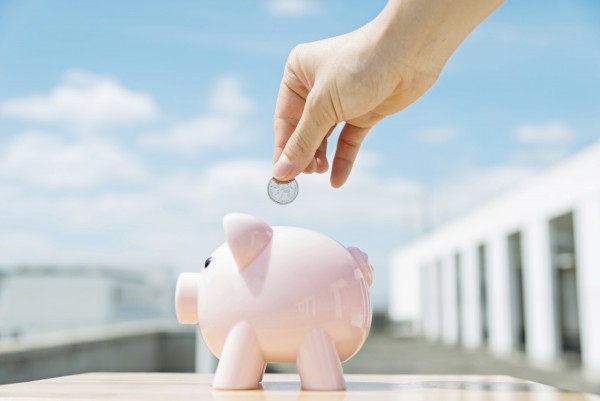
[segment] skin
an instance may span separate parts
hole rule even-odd
[[[355,31],[336,37],[296,46],[288,57],[277,100],[274,119],[274,160],[273,177],[281,181],[290,180],[301,173],[323,173],[329,170],[329,162],[326,157],[327,139],[337,124],[343,123],[331,169],[331,185],[337,189],[346,182],[363,141],[373,126],[387,116],[398,112],[412,104],[434,84],[448,59],[469,33],[501,4],[503,0],[390,0],[382,12],[372,21]]]

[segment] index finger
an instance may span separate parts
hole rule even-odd
[[[302,115],[306,101],[304,97],[292,90],[289,86],[282,82],[279,92],[276,105],[274,119],[274,161],[277,161],[284,149],[287,142],[295,130]]]

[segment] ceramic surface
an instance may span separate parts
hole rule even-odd
[[[220,360],[213,385],[220,389],[248,389],[258,387],[267,362],[297,362],[303,388],[315,390],[337,390],[345,388],[341,362],[351,358],[361,347],[369,333],[372,308],[369,291],[372,278],[372,268],[365,253],[356,248],[347,248],[336,241],[317,232],[295,227],[272,226],[252,216],[234,212],[223,219],[226,242],[213,252],[205,268],[198,272],[181,274],[177,283],[175,304],[179,322],[187,324],[197,324],[208,347]]]

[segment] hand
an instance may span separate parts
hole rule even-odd
[[[415,101],[433,85],[448,58],[459,43],[483,18],[499,5],[501,0],[392,0],[377,18],[356,31],[332,38],[297,46],[289,55],[278,95],[274,120],[274,162],[273,177],[282,181],[290,180],[300,173],[324,173],[330,168],[326,155],[328,137],[338,123],[345,122],[339,137],[331,171],[331,186],[341,187],[348,178],[362,142],[370,130],[378,121],[407,107]]]
[[[329,165],[326,155],[327,139],[338,122],[346,122],[339,136],[331,173],[331,183],[333,187],[341,187],[348,177],[362,142],[372,127],[385,116],[398,112],[415,101],[435,82],[437,75],[422,72],[408,63],[402,64],[388,54],[386,46],[382,46],[367,25],[356,32],[312,43],[297,46],[290,54],[281,85],[276,108],[274,125],[275,137],[275,161],[284,155],[275,166],[274,177],[280,180],[291,179],[302,171],[306,173],[322,173],[328,170]]]

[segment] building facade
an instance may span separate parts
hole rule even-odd
[[[126,321],[170,317],[174,312],[173,302],[174,274],[170,269],[162,268],[131,269],[84,266],[17,266],[9,268],[0,268],[0,339],[13,337],[14,338],[42,333],[97,326]]]
[[[580,363],[586,373],[595,378],[600,378],[600,142],[538,175],[524,185],[461,217],[437,228],[399,250],[394,256],[391,267],[389,316],[413,333],[435,341],[472,348],[486,347],[498,356],[522,351],[532,363],[555,363],[565,359]]]

